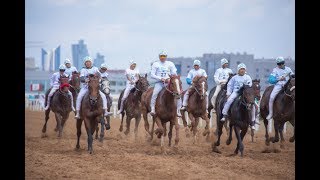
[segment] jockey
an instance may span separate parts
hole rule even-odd
[[[69,75],[69,79],[71,79],[72,75],[72,72],[76,71],[77,73],[77,71],[76,67],[72,66],[71,65],[71,61],[68,59],[67,58],[64,62],[64,63],[66,67],[65,73]]]
[[[238,74],[234,76],[230,79],[230,80],[227,85],[227,91],[226,96],[227,94],[227,102],[226,102],[222,111],[223,117],[221,120],[221,121],[225,121],[226,118],[228,114],[229,109],[234,100],[239,96],[238,92],[243,85],[249,85],[251,88],[252,84],[252,80],[250,76],[246,74],[246,68],[245,64],[241,63],[237,66]],[[254,122],[255,124],[255,105],[251,106],[253,107],[251,111],[252,115],[252,120],[250,125],[251,127],[251,129],[255,129]]]
[[[189,93],[194,90],[192,83],[193,78],[197,76],[203,76],[207,77],[207,74],[205,70],[200,68],[201,64],[202,63],[198,60],[194,60],[193,65],[194,69],[191,69],[188,74],[186,79],[187,83],[187,84],[191,85],[184,95],[183,104],[182,108],[179,110],[186,110],[186,108],[188,101],[189,97]],[[207,95],[206,102],[206,110],[208,107],[208,97]]]
[[[157,61],[152,64],[151,71],[151,78],[155,79],[156,81],[153,91],[150,105],[151,107],[151,111],[150,113],[153,117],[155,114],[155,105],[157,96],[164,86],[164,84],[169,77],[169,73],[171,75],[177,75],[177,70],[174,64],[170,61],[166,61],[167,57],[167,55],[165,52],[161,52],[159,55],[159,57],[160,61]],[[180,107],[178,104],[180,103],[181,105],[181,99],[179,99],[177,103],[177,114],[179,117],[181,116],[180,111]]]
[[[118,114],[122,113],[123,109],[123,103],[124,101],[128,96],[130,92],[135,86],[136,83],[139,79],[139,70],[135,69],[136,67],[136,62],[132,60],[130,62],[130,68],[127,68],[125,73],[126,79],[127,77],[126,87],[125,92],[124,90],[123,96],[120,103],[120,108],[118,112],[116,113]]]
[[[267,117],[266,118],[267,120],[271,120],[273,115],[273,105],[276,95],[281,91],[282,87],[286,84],[289,79],[289,75],[293,75],[294,74],[291,68],[285,66],[285,61],[283,57],[277,57],[276,59],[277,67],[273,69],[273,70],[269,77],[269,82],[273,84],[275,84],[273,89],[270,95],[269,104],[269,113]]]
[[[47,103],[47,107],[46,105],[45,110],[48,110],[50,106],[50,103],[52,95],[59,89],[60,85],[60,77],[63,76],[68,77],[68,75],[69,74],[65,73],[66,68],[65,65],[61,64],[59,67],[59,72],[56,72],[52,74],[50,81],[51,81],[50,84],[52,88],[49,94],[48,93]],[[73,98],[72,94],[68,89],[68,93],[71,99],[71,105],[72,111],[75,111],[73,103]]]
[[[91,74],[95,74],[99,72],[98,68],[94,66],[92,66],[92,61],[91,57],[87,56],[84,59],[84,63],[85,67],[82,68],[80,72],[80,80],[83,84],[82,88],[81,88],[76,101],[76,114],[75,118],[78,119],[80,118],[80,108],[82,99],[85,94],[88,90],[88,86],[87,83],[89,80],[88,75]],[[107,111],[107,100],[105,94],[99,90],[99,93],[102,99],[103,103],[104,116],[108,116],[112,114],[112,113]]]
[[[221,89],[221,85],[226,84],[228,80],[229,77],[230,76],[228,75],[233,73],[231,69],[229,68],[228,67],[228,60],[224,58],[222,59],[221,60],[221,68],[217,69],[214,75],[214,80],[216,83],[216,87],[215,91],[211,100],[211,102],[213,106],[214,109],[215,107],[216,98]]]
[[[108,78],[108,74],[107,71],[108,67],[106,63],[102,63],[100,66],[99,72],[102,79],[107,79]]]

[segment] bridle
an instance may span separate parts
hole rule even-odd
[[[169,82],[168,85],[169,83],[168,87],[169,86],[168,88],[164,82],[161,83],[163,83],[166,90],[175,97],[178,98],[182,97],[181,96],[181,94],[180,96],[178,92],[174,92],[169,89],[171,89],[171,85],[170,80],[169,78]],[[180,93],[180,95],[183,91],[181,87]]]

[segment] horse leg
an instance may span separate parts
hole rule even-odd
[[[93,152],[92,147],[93,138],[92,136],[91,127],[90,120],[85,118],[84,120],[85,124],[85,126],[87,133],[87,137],[88,149],[87,149],[90,154],[92,154],[92,150]]]
[[[104,117],[101,117],[100,123],[101,125],[101,129],[99,142],[103,142],[104,136],[104,129],[105,121]],[[98,125],[97,126],[98,128]]]
[[[178,118],[175,118],[175,123],[174,124],[176,132],[175,142],[175,146],[177,146],[179,142],[179,129]]]
[[[99,126],[97,126],[95,130],[96,135],[95,133],[95,139],[98,139]]]
[[[138,136],[138,129],[141,118],[141,114],[138,115],[134,118],[136,119],[135,124],[135,130],[134,128],[135,138],[139,137]]]
[[[143,114],[142,112],[144,121],[144,127],[147,133],[152,136],[150,131],[149,130],[149,124],[146,110],[143,110]]]
[[[55,113],[56,122],[57,122],[58,129],[59,133],[58,131],[58,136],[60,139],[62,132],[62,124],[61,126],[62,117],[59,113]]]
[[[110,116],[107,116],[106,119],[107,119],[107,123],[105,123],[105,120],[103,121],[105,125],[105,129],[108,130],[110,130],[111,126],[110,125]],[[110,110],[109,111],[110,113]]]
[[[236,126],[235,125],[234,129],[237,139],[238,143],[237,144],[236,150],[234,152],[235,155],[238,154],[239,149],[241,153],[241,157],[243,157],[243,149],[244,149],[242,141],[240,134],[240,128]]]
[[[229,134],[228,138],[226,142],[227,145],[230,145],[232,141],[232,133],[233,125],[230,125],[229,123],[230,128],[229,126]]]
[[[280,148],[283,149],[285,148],[284,144],[285,140],[283,135],[283,131],[285,123],[286,122],[282,122],[280,125],[279,131],[280,135]]]
[[[158,127],[155,131],[155,135],[156,134],[158,138],[161,138],[161,136],[164,132],[164,129],[162,125],[161,121],[159,117],[156,117],[155,119],[155,123],[156,123]]]
[[[126,135],[128,135],[130,131],[130,125],[132,117],[129,117],[127,114],[126,121],[126,131],[123,133]]]
[[[265,138],[265,143],[268,147],[270,144],[270,142],[268,130],[268,120],[264,119],[265,131],[266,131],[265,136],[266,140]]]
[[[290,142],[294,142],[295,140],[295,119],[291,119],[289,122],[291,123],[294,128],[294,132],[293,136],[289,139]]]
[[[170,129],[168,134],[169,142],[169,148],[171,146],[172,134],[173,126],[174,124],[171,120],[170,122]]]
[[[181,116],[182,114],[181,118],[183,122],[183,125],[185,129],[186,137],[189,138],[190,137],[190,133],[187,123],[185,115],[185,111],[181,111]]]
[[[192,114],[193,113],[188,113],[189,118],[191,122],[191,130],[193,133],[193,138],[194,136],[193,143],[194,145],[196,142],[196,137],[197,129],[197,125],[196,120]]]
[[[205,115],[201,117],[202,119],[206,121],[205,131],[203,132],[203,136],[206,136],[206,141],[209,142],[210,138],[209,134],[210,135],[209,125],[210,121],[209,123],[210,119],[206,116]]]
[[[280,126],[279,122],[275,120],[274,122],[275,136],[270,138],[270,140],[273,142],[271,143],[275,143],[279,141],[279,126]]]
[[[230,122],[227,118],[226,120],[223,125],[224,125],[227,135],[229,135],[229,130],[228,123],[230,123]]]
[[[84,120],[81,119],[77,119],[76,125],[77,129],[77,142],[76,149],[79,149],[80,148],[79,139],[80,141],[81,131],[82,121]]]
[[[123,125],[124,113],[120,113],[122,114],[121,123],[119,130],[121,133],[123,130]]]
[[[153,116],[153,120],[151,132],[151,141],[153,139],[154,131],[155,122],[155,118]]]
[[[243,157],[244,146],[243,143],[244,136],[246,135],[248,129],[248,125],[246,128],[242,129],[240,134],[241,142],[242,145],[240,147],[241,156]]]
[[[47,136],[46,133],[47,124],[49,117],[50,109],[49,109],[45,111],[45,124],[43,125],[42,132],[42,134],[43,132],[42,137],[46,137]]]
[[[212,151],[217,153],[221,153],[220,149],[219,151],[217,147],[218,146],[220,145],[220,139],[223,132],[222,131],[223,126],[223,122],[219,121],[217,121],[217,128],[216,126],[217,135],[218,137],[216,142],[212,144]]]

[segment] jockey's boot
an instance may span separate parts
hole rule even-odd
[[[155,112],[155,108],[152,108],[150,114],[151,116],[155,116],[156,114]]]
[[[47,104],[45,108],[44,109],[44,110],[48,110],[50,106],[50,99],[52,99],[48,97],[47,102]]]
[[[117,112],[117,114],[121,114],[123,111],[123,101],[119,102],[121,103],[120,106],[120,108]]]
[[[180,109],[177,109],[177,117],[181,117]]]
[[[80,119],[80,111],[78,110],[77,109],[75,119]]]
[[[180,110],[184,110],[182,111],[186,110],[187,107],[186,106],[182,106],[180,109]]]
[[[108,112],[107,109],[104,109],[104,117],[105,117],[109,116],[113,114],[112,112]]]
[[[269,122],[272,118],[273,114],[269,113],[267,117],[266,118]]]
[[[220,121],[224,122],[226,120],[227,116],[228,115],[223,115],[223,116]]]

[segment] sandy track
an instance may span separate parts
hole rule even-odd
[[[131,123],[131,131],[128,137],[118,131],[120,123],[119,119],[111,119],[111,130],[105,133],[105,139],[102,145],[95,139],[93,145],[94,152],[91,156],[87,151],[87,137],[83,125],[82,135],[80,144],[81,148],[77,151],[75,150],[76,140],[76,127],[73,113],[71,113],[64,129],[63,136],[59,139],[54,131],[55,123],[54,115],[51,112],[47,130],[48,137],[41,139],[41,130],[44,123],[44,112],[38,112],[25,110],[25,173],[26,179],[169,179],[263,179],[295,179],[295,144],[288,141],[293,133],[291,124],[288,127],[286,137],[285,149],[280,149],[279,144],[275,145],[271,144],[269,149],[279,149],[281,153],[260,153],[265,149],[264,140],[264,126],[262,125],[255,138],[255,142],[251,143],[249,134],[245,135],[244,144],[245,147],[243,159],[239,156],[229,157],[236,147],[236,140],[235,135],[230,146],[225,145],[226,133],[223,133],[220,148],[223,154],[211,153],[211,144],[206,142],[204,137],[200,136],[199,140],[196,145],[192,145],[192,138],[186,138],[182,127],[180,130],[180,142],[178,148],[167,147],[168,140],[166,138],[166,155],[162,154],[157,141],[152,145],[146,141],[143,125],[143,119],[140,123],[138,137],[135,141],[133,132],[134,122]],[[173,132],[173,141],[174,143],[175,132]]]

